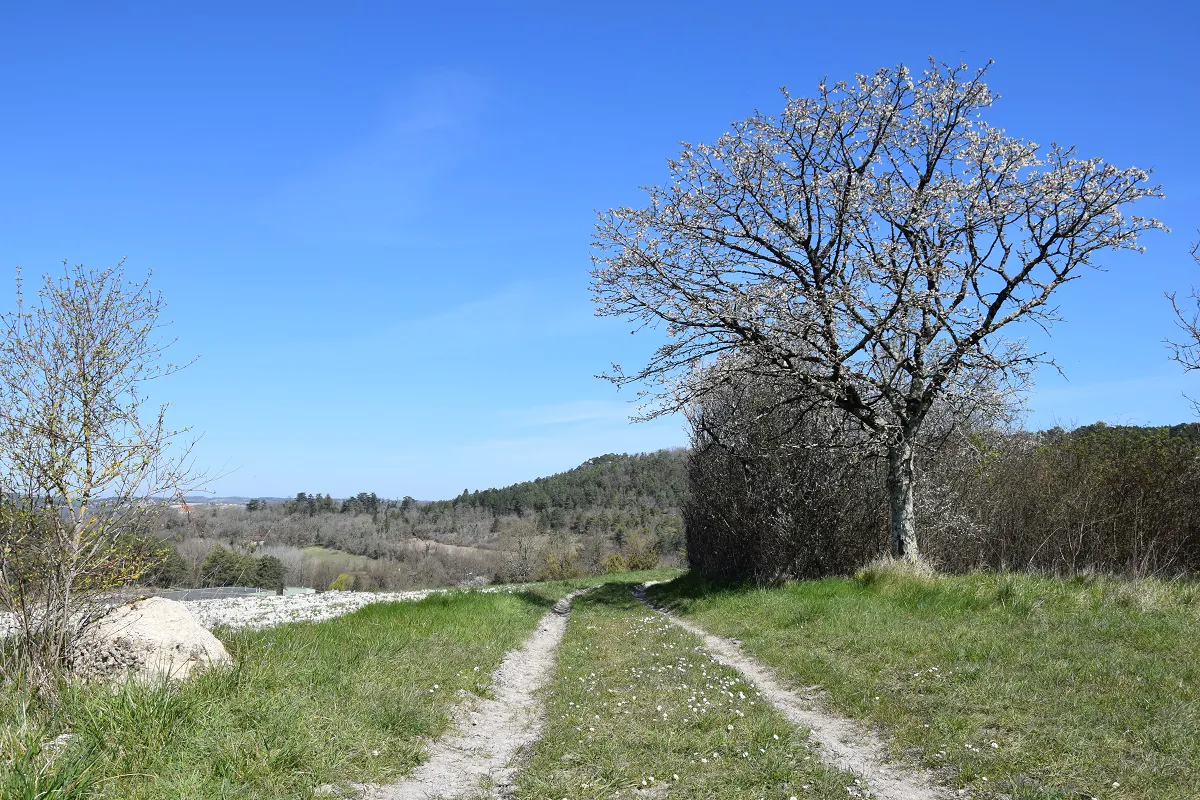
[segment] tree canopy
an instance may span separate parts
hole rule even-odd
[[[918,552],[913,507],[913,453],[923,425],[935,402],[967,415],[1021,387],[1046,354],[1028,351],[1016,322],[1048,325],[1057,318],[1050,297],[1107,251],[1139,248],[1138,234],[1163,227],[1157,220],[1126,214],[1129,203],[1163,194],[1142,168],[1120,168],[1054,143],[1046,147],[1010,135],[981,118],[997,97],[984,83],[985,71],[933,63],[919,75],[902,66],[834,84],[821,83],[814,97],[786,96],[779,117],[756,113],[711,144],[687,144],[669,166],[669,182],[648,188],[648,205],[609,210],[597,222],[592,286],[599,314],[629,317],[640,326],[663,326],[667,339],[643,367],[629,372],[614,364],[611,380],[642,385],[645,418],[682,409],[744,374],[780,383],[780,405],[834,407],[856,422],[888,456],[893,553],[915,558]]]

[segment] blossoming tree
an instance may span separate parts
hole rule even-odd
[[[918,76],[902,66],[820,88],[812,98],[787,95],[779,117],[755,113],[712,144],[687,145],[669,165],[670,182],[648,189],[648,205],[601,213],[594,244],[592,287],[599,314],[632,318],[640,327],[662,325],[667,338],[643,368],[627,372],[617,364],[606,378],[643,387],[643,419],[683,409],[724,383],[732,370],[749,370],[789,386],[784,403],[824,403],[845,412],[887,456],[892,555],[913,559],[919,554],[914,512],[914,445],[935,401],[972,404],[998,388],[1019,386],[1047,356],[1028,350],[1016,323],[1049,324],[1057,318],[1049,299],[1107,251],[1138,248],[1138,234],[1163,227],[1157,220],[1126,214],[1129,203],[1162,194],[1146,171],[1078,157],[1072,148],[1017,139],[983,121],[982,114],[996,98],[983,81],[986,71],[933,63]]]

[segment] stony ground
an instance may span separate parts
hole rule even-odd
[[[335,591],[316,594],[291,596],[263,595],[187,601],[182,601],[200,624],[209,629],[221,625],[235,630],[268,628],[282,623],[302,621],[319,621],[350,613],[372,603],[383,602],[412,602],[420,600],[432,593],[447,590],[436,589],[401,592],[371,592]],[[9,615],[0,613],[0,639],[16,631],[15,623]]]
[[[371,592],[333,591],[316,594],[288,596],[268,595],[188,601],[183,602],[201,624],[210,629],[219,625],[235,629],[262,629],[289,622],[325,620],[355,611],[371,603],[386,602],[411,602],[423,599],[436,590],[419,590],[404,592]]]

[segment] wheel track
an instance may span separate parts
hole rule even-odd
[[[874,798],[881,800],[948,800],[953,796],[949,789],[935,785],[927,772],[909,769],[888,760],[884,743],[874,732],[866,730],[852,720],[826,712],[815,694],[800,694],[785,687],[770,668],[745,654],[735,641],[714,635],[650,602],[645,593],[648,583],[637,587],[632,591],[637,599],[681,628],[698,637],[718,662],[739,672],[755,685],[765,699],[797,727],[810,731],[812,741],[820,746],[817,752],[825,763],[858,776],[866,782]]]
[[[540,693],[552,674],[557,648],[563,637],[572,600],[587,589],[574,591],[562,599],[542,618],[537,630],[520,649],[509,652],[493,675],[492,692],[495,699],[481,698],[459,710],[453,730],[434,744],[427,760],[406,779],[393,785],[355,786],[362,800],[446,800],[466,798],[498,798],[507,796],[519,767],[520,756],[540,739],[544,719]]]

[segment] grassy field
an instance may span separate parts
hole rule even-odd
[[[975,574],[955,577],[925,576],[885,568],[865,571],[858,578],[796,583],[773,590],[723,589],[686,578],[651,590],[651,597],[717,634],[740,639],[746,651],[773,665],[782,677],[800,685],[822,685],[833,708],[883,730],[896,756],[934,770],[953,786],[968,787],[980,795],[1027,800],[1114,798],[1192,800],[1200,796],[1200,585],[1189,583],[1082,578],[1067,580],[1010,574]]]
[[[29,745],[69,730],[76,735],[54,764],[65,777],[90,762],[88,784],[104,798],[308,798],[314,787],[328,783],[395,780],[421,761],[425,742],[448,727],[448,713],[464,693],[486,693],[491,675],[505,652],[520,645],[565,586],[546,586],[538,593],[451,594],[431,597],[419,603],[371,605],[351,615],[316,624],[291,624],[260,632],[233,633],[217,631],[235,658],[236,668],[212,672],[180,687],[69,690],[53,713],[10,726],[4,759],[27,753],[26,778],[38,768],[37,753],[29,754]],[[18,785],[22,778],[0,764],[4,800],[39,796]],[[22,709],[9,697],[15,716]]]
[[[639,796],[724,799],[810,797],[845,798],[860,791],[849,777],[823,768],[809,749],[807,736],[793,731],[780,715],[765,705],[738,674],[713,662],[698,649],[699,641],[631,599],[629,583],[612,583],[576,599],[548,702],[546,731],[520,781],[516,796],[525,800],[560,798],[606,800]]]
[[[514,592],[436,594],[419,603],[375,604],[349,615],[319,623],[296,623],[256,632],[215,631],[235,658],[235,667],[212,672],[184,685],[127,686],[115,692],[103,687],[67,686],[54,702],[33,700],[12,685],[0,690],[0,800],[65,800],[88,797],[133,799],[310,798],[315,786],[398,779],[423,760],[426,742],[446,731],[451,709],[471,694],[487,694],[492,674],[506,651],[519,647],[554,601],[573,589],[601,583],[604,576],[515,587]],[[664,580],[677,577],[677,569],[628,574],[628,580]],[[72,737],[64,746],[47,745],[68,732]]]
[[[307,546],[300,551],[307,559],[316,564],[331,564],[340,572],[352,573],[356,571],[366,570],[374,564],[379,562],[375,559],[318,546]]]
[[[676,579],[651,589],[651,597],[713,632],[742,640],[743,647],[798,685],[822,685],[831,708],[881,730],[894,755],[977,797],[1035,800],[1105,798],[1192,800],[1200,791],[1200,585],[1187,583],[993,574],[936,577],[880,567],[852,579],[815,581],[762,590],[719,587],[667,570],[526,586],[512,593],[450,593],[406,604],[377,604],[335,620],[238,633],[217,629],[237,663],[178,687],[67,687],[55,703],[32,701],[11,687],[0,695],[0,800],[98,798],[309,798],[319,785],[394,781],[423,760],[427,742],[447,729],[451,709],[465,697],[488,693],[490,676],[505,652],[521,645],[554,600],[576,587],[604,585],[576,600],[551,687],[546,731],[518,785],[521,800],[653,797],[768,798],[857,796],[866,788],[818,763],[803,732],[796,732],[735,673],[711,661],[694,638],[635,602],[628,591],[634,582]],[[56,735],[74,734],[50,756]]]

